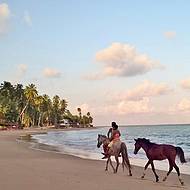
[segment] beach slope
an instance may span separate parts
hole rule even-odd
[[[169,190],[190,189],[190,176],[186,175],[181,175],[185,183],[185,186],[181,186],[175,173],[171,174],[166,182],[161,181],[164,176],[165,176],[166,172],[158,171],[161,183],[156,183],[151,170],[149,168],[144,180],[139,179],[144,168],[133,166],[133,176],[129,178],[127,170],[123,172],[120,168],[117,174],[113,174],[111,168],[108,172],[104,172],[105,162],[78,158],[53,152],[49,152],[34,150],[30,148],[28,143],[21,142],[16,140],[17,137],[27,132],[21,131],[4,131],[0,133],[0,170],[1,168],[0,177],[0,186],[4,190],[35,190],[33,189],[42,190],[84,190],[136,190]]]

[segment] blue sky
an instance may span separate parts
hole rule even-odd
[[[189,9],[190,5],[189,0],[161,0],[157,1],[145,0],[139,1],[117,0],[98,0],[94,1],[84,0],[65,0],[45,1],[30,0],[26,1],[20,0],[0,0],[0,39],[1,73],[0,77],[1,81],[9,81],[26,85],[35,83],[41,95],[45,93],[51,96],[56,94],[69,101],[69,109],[74,112],[79,105],[85,114],[89,110],[94,118],[94,123],[98,125],[108,125],[113,119],[120,124],[148,124],[171,123],[189,123],[190,101],[190,54],[190,29],[189,25],[190,15]]]

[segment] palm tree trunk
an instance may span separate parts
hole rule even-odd
[[[38,128],[40,126],[41,118],[41,112],[39,115],[38,124]]]
[[[20,115],[21,116],[23,114],[28,105],[27,103],[21,112]]]

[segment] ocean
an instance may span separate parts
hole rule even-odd
[[[145,153],[141,148],[137,155],[133,155],[134,148],[135,138],[146,138],[153,142],[163,144],[170,144],[176,146],[180,146],[183,150],[185,154],[186,159],[188,162],[182,165],[177,158],[177,165],[179,166],[181,173],[190,174],[190,125],[150,125],[146,126],[124,126],[118,127],[122,135],[121,140],[126,143],[128,150],[130,161],[133,165],[142,166],[146,165],[147,159]],[[33,138],[37,140],[38,142],[46,145],[50,145],[57,148],[59,152],[76,156],[89,159],[101,160],[102,154],[102,147],[98,149],[96,145],[97,145],[97,138],[98,134],[102,134],[106,135],[109,127],[99,127],[95,129],[89,129],[72,131],[51,131],[46,134],[41,134],[33,135]],[[164,160],[165,161],[155,161],[155,168],[167,171],[168,169],[168,161]]]

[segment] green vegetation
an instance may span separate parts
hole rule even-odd
[[[44,94],[45,95],[39,95],[36,87],[33,83],[29,85],[24,88],[22,84],[13,85],[9,82],[5,81],[0,85],[0,124],[3,129],[3,125],[17,125],[21,128],[24,127],[39,126],[37,127],[44,126],[48,126],[53,125],[58,127],[64,125],[62,126],[85,127],[91,127],[93,120],[89,112],[85,115],[82,115],[81,108],[77,108],[79,115],[74,115],[67,109],[68,103],[65,99],[61,99],[57,94],[51,99],[48,95]]]

